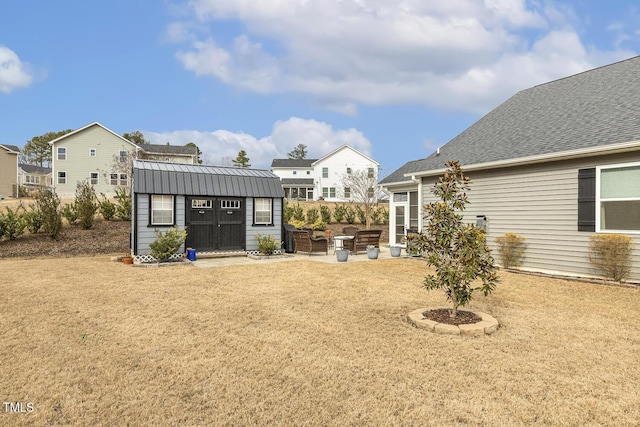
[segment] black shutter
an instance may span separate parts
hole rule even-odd
[[[595,217],[596,181],[596,168],[590,168],[588,169],[580,169],[578,172],[578,231],[586,231],[595,232]]]

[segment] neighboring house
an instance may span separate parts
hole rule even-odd
[[[278,241],[282,241],[282,223],[283,191],[279,178],[269,171],[244,168],[193,165],[135,160],[133,164],[133,181],[132,254],[137,255],[148,255],[150,251],[149,244],[156,240],[156,231],[164,231],[174,226],[187,231],[186,247],[195,249],[199,252],[256,251],[258,247],[257,235],[272,236]]]
[[[103,193],[108,196],[114,196],[117,188],[130,186],[131,164],[133,158],[149,156],[154,158],[161,157],[163,161],[167,161],[183,163],[188,162],[195,163],[196,147],[183,147],[167,145],[157,145],[145,144],[137,145],[98,123],[94,122],[50,142],[52,149],[52,159],[53,185],[57,194],[62,198],[74,196],[77,183],[87,179],[93,186],[97,194]],[[148,148],[150,152],[146,152],[144,147]]]
[[[198,162],[197,148],[192,146],[161,145],[151,144],[140,144],[138,145],[142,150],[139,154],[138,158],[141,159],[165,162],[169,162],[189,164],[197,164]]]
[[[52,187],[52,169],[47,167],[43,167],[35,165],[25,164],[18,164],[18,181],[21,187],[26,188],[31,190],[40,187]]]
[[[0,198],[13,197],[17,197],[18,193],[18,159],[20,150],[17,146],[5,144],[0,144]]]
[[[377,181],[379,167],[379,163],[348,145],[344,145],[319,159],[273,159],[271,167],[272,172],[281,178],[286,199],[311,200],[322,198],[328,201],[347,201],[352,199],[349,188],[344,188],[342,180],[345,175],[356,171],[364,171]]]
[[[409,162],[382,180],[381,184],[390,192],[390,244],[399,243],[408,229],[421,230],[423,223],[421,206],[435,199],[430,189],[445,169],[445,161],[458,160],[472,180],[465,220],[486,227],[487,243],[498,260],[495,238],[510,232],[526,237],[526,250],[521,269],[584,276],[598,276],[588,259],[589,238],[596,233],[619,233],[633,237],[635,248],[632,255],[632,281],[640,281],[640,100],[640,56],[521,91],[496,108],[427,158]]]

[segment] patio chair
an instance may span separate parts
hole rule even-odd
[[[371,245],[379,249],[379,243],[382,230],[357,230],[353,240],[349,241],[352,247],[352,253],[357,254],[358,250],[362,250],[366,251],[367,246]]]
[[[295,245],[295,252],[308,252],[310,256],[312,252],[325,252],[328,256],[328,239],[323,236],[313,236],[313,234],[306,230],[296,230],[292,232],[294,237]]]
[[[343,227],[342,231],[343,235],[348,236],[355,236],[356,232],[358,231],[358,227],[352,226],[345,226],[347,227]],[[345,240],[343,246],[344,244],[344,249],[351,251],[353,250],[353,241],[351,240]]]

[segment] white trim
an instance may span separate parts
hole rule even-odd
[[[137,149],[139,148],[136,144],[119,135],[101,124],[97,122],[93,122],[89,124],[66,134],[56,139],[49,142],[49,145],[53,146],[56,143],[66,138],[81,132],[93,126],[98,126],[102,128],[122,140],[126,142],[132,146]]]
[[[631,162],[629,163],[621,163],[598,166],[596,166],[596,197],[595,210],[596,208],[595,217],[596,227],[595,229],[596,233],[608,233],[627,234],[640,235],[640,230],[627,230],[601,229],[601,196],[600,198],[601,182],[600,178],[602,170],[621,168],[640,167],[640,162]],[[604,201],[619,201],[640,200],[640,198],[609,198]]]
[[[366,158],[366,159],[374,164],[379,168],[380,164],[368,156],[359,151],[347,144],[345,144],[313,162],[311,166],[314,166],[325,159],[330,157],[339,151],[343,150],[344,149],[349,149],[353,151],[361,156]]]
[[[166,195],[152,194],[150,204],[150,224],[160,226],[175,225],[175,200],[173,195]],[[154,211],[162,212],[171,211],[171,222],[154,222]],[[165,197],[170,199],[170,209],[154,209],[154,201],[158,196],[163,201]],[[161,207],[164,207],[164,200]]]
[[[55,178],[56,180],[56,185],[66,185],[68,181],[68,176],[66,171],[58,171]],[[59,182],[59,174],[61,174],[61,173],[65,174],[64,180],[66,180],[63,183]]]

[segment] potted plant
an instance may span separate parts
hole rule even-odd
[[[390,248],[390,252],[392,257],[399,257],[401,254],[402,246],[396,245],[391,245]]]
[[[367,248],[367,254],[369,259],[377,259],[379,254],[379,248],[378,248],[374,245],[367,245],[366,250]]]
[[[348,258],[349,252],[348,250],[344,249],[337,249],[335,252],[337,259],[338,262],[346,262]]]

